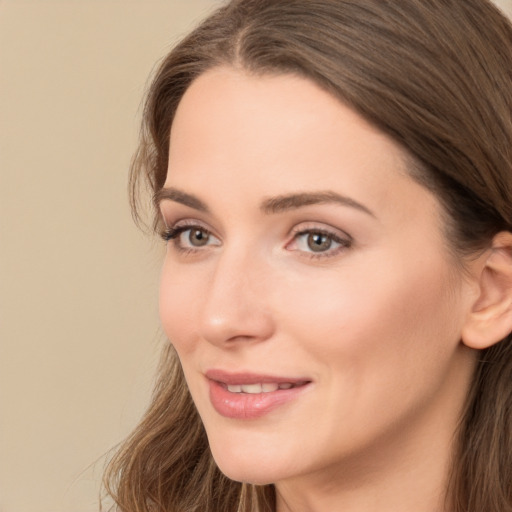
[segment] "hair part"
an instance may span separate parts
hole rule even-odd
[[[285,0],[233,0],[213,13],[169,53],[157,71],[146,100],[139,146],[133,161],[130,181],[132,210],[139,222],[145,187],[154,195],[163,187],[167,173],[170,131],[178,104],[191,83],[204,72],[218,66],[231,66],[253,74],[295,73],[318,84],[401,144],[411,157],[410,175],[438,196],[446,215],[446,238],[460,259],[486,247],[497,232],[512,229],[512,25],[488,0]],[[276,510],[273,486],[260,487],[229,481],[214,464],[202,424],[193,404],[174,349],[166,347],[153,400],[141,424],[112,461],[105,482],[121,510],[133,512],[219,512],[270,512]],[[455,443],[448,501],[453,511],[512,512],[512,345],[509,337],[481,354]],[[155,212],[153,229],[159,229],[159,214]]]

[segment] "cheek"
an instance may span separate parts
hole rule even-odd
[[[441,353],[449,354],[459,342],[460,320],[454,299],[456,295],[449,292],[452,279],[448,266],[432,258],[424,265],[419,262],[391,258],[387,261],[380,255],[378,262],[369,260],[365,266],[345,266],[337,272],[329,272],[313,278],[305,273],[301,282],[296,282],[291,286],[281,288],[281,292],[274,298],[274,304],[280,304],[280,320],[286,331],[292,332],[295,339],[313,359],[334,369],[334,365],[342,365],[346,371],[338,374],[353,376],[361,381],[386,372],[391,376],[396,374],[397,368],[410,367],[412,374],[419,367],[425,367],[425,360],[431,360],[433,365]]]
[[[313,376],[322,390],[322,406],[315,412],[319,425],[330,425],[336,443],[344,443],[335,433],[343,430],[345,439],[352,439],[355,445],[362,444],[400,419],[409,418],[415,411],[423,410],[443,384],[450,371],[459,342],[460,317],[448,290],[450,274],[442,264],[423,267],[394,260],[387,264],[385,273],[376,269],[384,267],[365,267],[364,271],[353,268],[341,270],[336,278],[330,277],[310,279],[306,275],[301,286],[283,287],[280,299],[280,326],[291,341],[288,353],[299,354],[299,359],[315,372]]]
[[[166,261],[161,272],[159,298],[159,313],[162,326],[167,337],[175,347],[180,355],[194,350],[194,333],[197,327],[199,303],[202,290],[198,289],[198,283],[192,282],[184,273],[179,271]]]

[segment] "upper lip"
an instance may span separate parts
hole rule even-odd
[[[284,377],[265,374],[260,374],[248,372],[241,372],[233,373],[218,369],[211,369],[206,372],[205,375],[208,379],[228,385],[245,384],[272,383],[283,384],[281,383],[304,384],[310,382],[310,379],[304,378]]]

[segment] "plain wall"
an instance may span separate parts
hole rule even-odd
[[[148,402],[155,364],[163,338],[159,328],[156,299],[161,248],[137,231],[131,220],[126,196],[127,167],[136,142],[140,102],[148,74],[172,43],[217,3],[213,0],[0,0],[0,512],[97,512],[98,496],[104,454],[130,432]],[[512,0],[497,2],[512,13]]]

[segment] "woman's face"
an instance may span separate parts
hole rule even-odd
[[[343,470],[388,464],[391,458],[412,458],[424,447],[433,458],[438,451],[446,454],[473,368],[473,356],[460,342],[460,333],[476,290],[458,269],[444,239],[440,206],[436,198],[407,174],[405,153],[398,145],[343,104],[308,80],[293,75],[255,76],[220,67],[203,74],[185,93],[172,126],[168,175],[160,202],[169,240],[161,279],[160,312],[165,332],[177,350],[193,398],[205,427],[214,457],[223,472],[233,479],[259,483],[282,482],[347,473]]]

